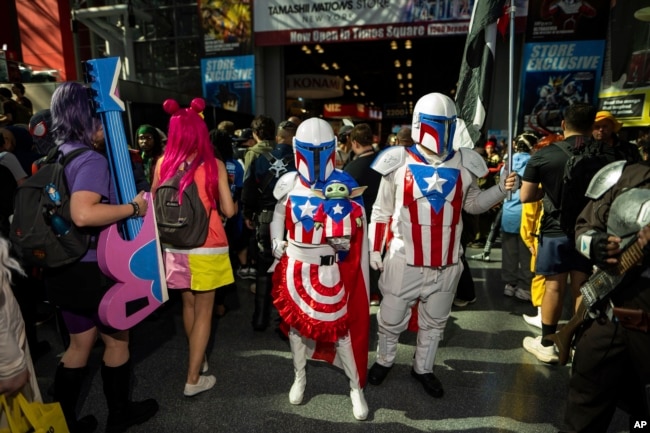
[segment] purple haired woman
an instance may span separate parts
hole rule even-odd
[[[204,99],[197,98],[192,101],[190,108],[180,108],[176,101],[169,99],[164,102],[163,107],[171,116],[169,124],[168,139],[162,158],[157,161],[153,182],[154,200],[156,187],[173,176],[180,170],[185,172],[181,180],[179,193],[192,182],[196,183],[200,198],[209,216],[209,229],[207,239],[202,246],[190,249],[164,245],[164,259],[168,289],[182,289],[183,321],[189,344],[189,360],[184,395],[190,397],[210,389],[217,383],[214,375],[201,375],[208,370],[206,350],[211,330],[211,322],[216,289],[234,283],[234,278],[230,261],[228,244],[222,217],[229,218],[235,214],[235,206],[231,197],[226,168],[223,163],[215,158],[207,127],[201,115],[205,105]]]
[[[61,403],[70,432],[93,432],[97,426],[97,421],[92,414],[77,420],[76,408],[90,353],[99,335],[105,344],[101,372],[104,393],[108,407],[107,432],[122,432],[132,425],[144,422],[158,411],[158,403],[152,399],[134,403],[129,400],[131,373],[128,330],[121,331],[108,327],[101,322],[98,316],[98,307],[103,295],[113,284],[100,270],[97,261],[97,251],[91,247],[80,261],[62,267],[44,270],[44,277],[50,299],[60,308],[65,325],[70,335],[70,343],[64,354],[56,371],[54,383],[54,398]],[[93,149],[93,141],[103,134],[101,124],[92,111],[87,90],[82,84],[67,82],[59,86],[53,94],[51,104],[52,124],[55,141],[63,155],[80,148],[89,149],[66,165],[65,173],[70,193],[70,207],[72,221],[76,226],[86,228],[97,235],[101,228],[124,219],[147,214],[147,203],[140,192],[134,199],[134,204],[117,204],[110,177],[107,158]]]

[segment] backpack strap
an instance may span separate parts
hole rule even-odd
[[[61,159],[61,163],[64,167],[69,163],[75,158],[81,154],[87,151],[91,151],[91,149],[87,148],[79,148],[65,154],[59,151],[62,155]]]
[[[552,144],[556,146],[559,148],[570,157],[570,158],[574,156],[574,154],[570,152],[569,151],[566,147],[560,145],[563,143],[568,143],[565,141],[560,141]]]

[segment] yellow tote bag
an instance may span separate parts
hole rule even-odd
[[[61,406],[58,402],[50,403],[28,402],[22,394],[18,394],[13,400],[13,404],[10,408],[5,396],[0,396],[0,403],[8,421],[9,429],[0,429],[0,433],[25,433],[29,432],[40,433],[70,433],[65,420]]]

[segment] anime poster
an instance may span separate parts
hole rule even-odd
[[[599,109],[610,111],[623,123],[624,127],[647,127],[650,123],[650,2],[646,0],[629,0],[625,2],[617,2],[611,11],[612,25],[609,52],[609,63],[605,65],[607,81],[603,83],[600,94]]]
[[[606,38],[609,16],[610,0],[529,0],[526,36],[526,42],[584,40],[602,40]]]
[[[523,57],[521,95],[519,110],[519,130],[530,131],[544,135],[553,132],[560,132],[564,109],[575,102],[584,102],[596,105],[602,69],[605,41],[573,41],[568,42],[534,43],[525,44]]]
[[[204,51],[206,57],[217,55],[239,55],[252,54],[252,23],[251,0],[199,0],[198,3],[204,38]]]
[[[254,85],[255,81],[254,66],[254,55],[242,56],[206,58],[201,60],[201,67],[203,91],[203,96],[208,103],[222,109],[230,111],[254,114]]]

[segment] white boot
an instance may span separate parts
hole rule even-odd
[[[350,393],[350,397],[352,402],[353,410],[353,414],[356,420],[366,420],[369,412],[366,400],[362,389],[351,389]]]
[[[354,417],[358,420],[366,420],[369,410],[364,395],[363,390],[360,386],[358,372],[349,335],[339,340],[337,344],[337,354],[343,366],[345,372],[350,382],[350,395]]]
[[[306,356],[307,347],[303,341],[301,335],[296,330],[292,328],[289,333],[289,338],[294,368],[295,378],[289,393],[289,400],[291,404],[298,405],[302,403],[304,392],[306,385]]]

